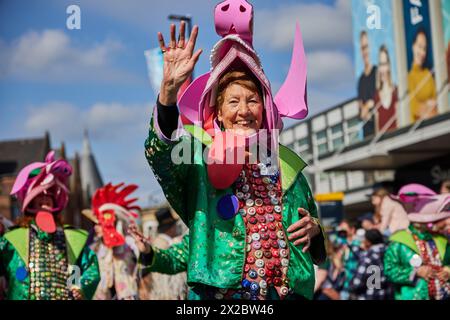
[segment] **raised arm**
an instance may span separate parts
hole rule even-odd
[[[162,34],[158,33],[159,44],[164,56],[163,79],[161,83],[161,91],[150,124],[149,134],[145,142],[145,153],[147,160],[153,171],[168,201],[181,217],[186,220],[186,199],[185,186],[189,169],[188,165],[174,163],[172,156],[172,151],[175,146],[175,142],[180,142],[181,138],[181,131],[177,130],[175,135],[171,134],[177,129],[182,129],[182,125],[179,118],[176,104],[178,92],[181,86],[191,75],[195,65],[201,53],[201,50],[194,51],[198,30],[197,26],[194,27],[189,41],[185,44],[185,22],[181,22],[179,40],[175,41],[175,25],[170,26],[171,39],[168,48],[166,45]]]
[[[163,36],[161,32],[158,33],[158,37],[160,48],[163,53],[164,58],[163,73],[163,79],[161,84],[159,100],[163,105],[168,106],[176,105],[178,92],[183,83],[190,77],[199,58],[202,51],[202,49],[197,50],[194,54],[194,50],[198,33],[198,26],[194,26],[192,33],[186,45],[185,42],[185,23],[183,20],[180,24],[180,33],[177,42],[176,39],[176,28],[173,23],[170,27],[170,41],[169,46],[166,46]]]

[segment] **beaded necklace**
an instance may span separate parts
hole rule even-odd
[[[210,299],[229,299],[266,300],[271,294],[270,290],[275,290],[281,300],[285,298],[293,291],[289,288],[289,281],[287,275],[289,260],[289,253],[288,242],[282,224],[282,190],[279,170],[269,169],[265,164],[246,164],[234,185],[234,192],[239,202],[239,209],[238,214],[242,215],[246,228],[246,251],[241,290],[223,289],[214,289],[207,293]]]
[[[30,232],[29,266],[30,282],[29,296],[30,300],[67,300],[72,299],[67,286],[68,270],[68,262],[66,256],[66,247],[64,231],[60,228],[53,234],[46,233],[38,229],[35,225],[31,225]]]
[[[419,249],[420,255],[423,261],[423,265],[430,266],[435,273],[442,271],[442,262],[440,258],[439,253],[433,239],[427,241],[419,239],[417,235],[413,233],[412,235]],[[429,296],[433,299],[437,300],[441,300],[446,297],[450,296],[450,284],[440,280],[437,276],[432,276],[428,282],[428,286]]]

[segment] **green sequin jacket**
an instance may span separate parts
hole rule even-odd
[[[187,281],[190,286],[200,284],[223,288],[240,289],[246,255],[246,231],[243,219],[239,214],[229,220],[222,220],[216,212],[217,201],[224,195],[233,193],[233,189],[217,190],[209,183],[206,166],[202,155],[204,146],[210,143],[211,139],[206,132],[193,126],[183,127],[192,135],[186,135],[170,140],[163,135],[153,119],[158,116],[154,115],[150,123],[149,135],[145,142],[145,155],[170,204],[183,220],[189,228],[189,234],[179,243],[166,250],[154,248],[152,256],[140,257],[146,271],[173,274],[187,270]],[[317,211],[309,185],[301,171],[306,165],[300,157],[286,147],[280,145],[280,168],[283,193],[283,202],[282,223],[285,230],[293,223],[299,220],[298,207],[304,208],[310,212],[312,217],[317,217]],[[308,252],[302,253],[303,245],[295,246],[289,242],[290,257],[288,272],[289,283],[294,292],[312,300],[315,280],[313,262],[319,263],[325,260],[326,255],[323,230],[320,235],[315,237]],[[193,164],[175,164],[171,159],[172,151],[192,161]]]
[[[390,243],[385,253],[384,260],[384,271],[388,280],[395,284],[395,300],[429,300],[428,286],[426,280],[416,277],[414,268],[410,263],[411,258],[415,255],[420,255],[419,251],[412,235],[413,232],[422,240],[433,238],[442,261],[443,266],[450,266],[450,245],[445,237],[438,235],[432,236],[427,233],[419,233],[411,224],[408,229],[399,231],[393,234],[390,238]]]
[[[16,273],[19,268],[27,268],[28,264],[29,228],[17,228],[8,232],[2,237],[0,237],[0,275],[5,276],[8,281],[8,285],[7,300],[29,300],[29,295],[30,277],[28,276],[22,281],[16,278]],[[85,299],[90,300],[94,294],[99,281],[100,281],[100,275],[96,256],[94,252],[85,245],[87,238],[87,232],[83,230],[75,229],[69,226],[65,226],[64,231],[66,239],[66,244],[67,256],[69,265],[77,265],[80,269],[80,279],[81,289]]]

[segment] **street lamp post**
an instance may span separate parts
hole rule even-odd
[[[168,19],[172,21],[185,21],[187,24],[188,32],[188,36],[190,36],[192,29],[192,16],[190,15],[178,15],[172,14],[168,16]]]

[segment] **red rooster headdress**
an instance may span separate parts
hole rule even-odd
[[[136,185],[126,185],[123,183],[116,185],[110,183],[98,189],[97,189],[92,199],[92,209],[96,222],[102,227],[104,244],[108,247],[114,247],[123,245],[126,242],[121,230],[124,223],[127,225],[131,223],[136,222],[139,216],[140,207],[134,204],[137,200],[137,198],[125,199],[139,187]],[[82,212],[87,216],[91,215],[91,221],[92,219],[92,213],[87,210]]]

